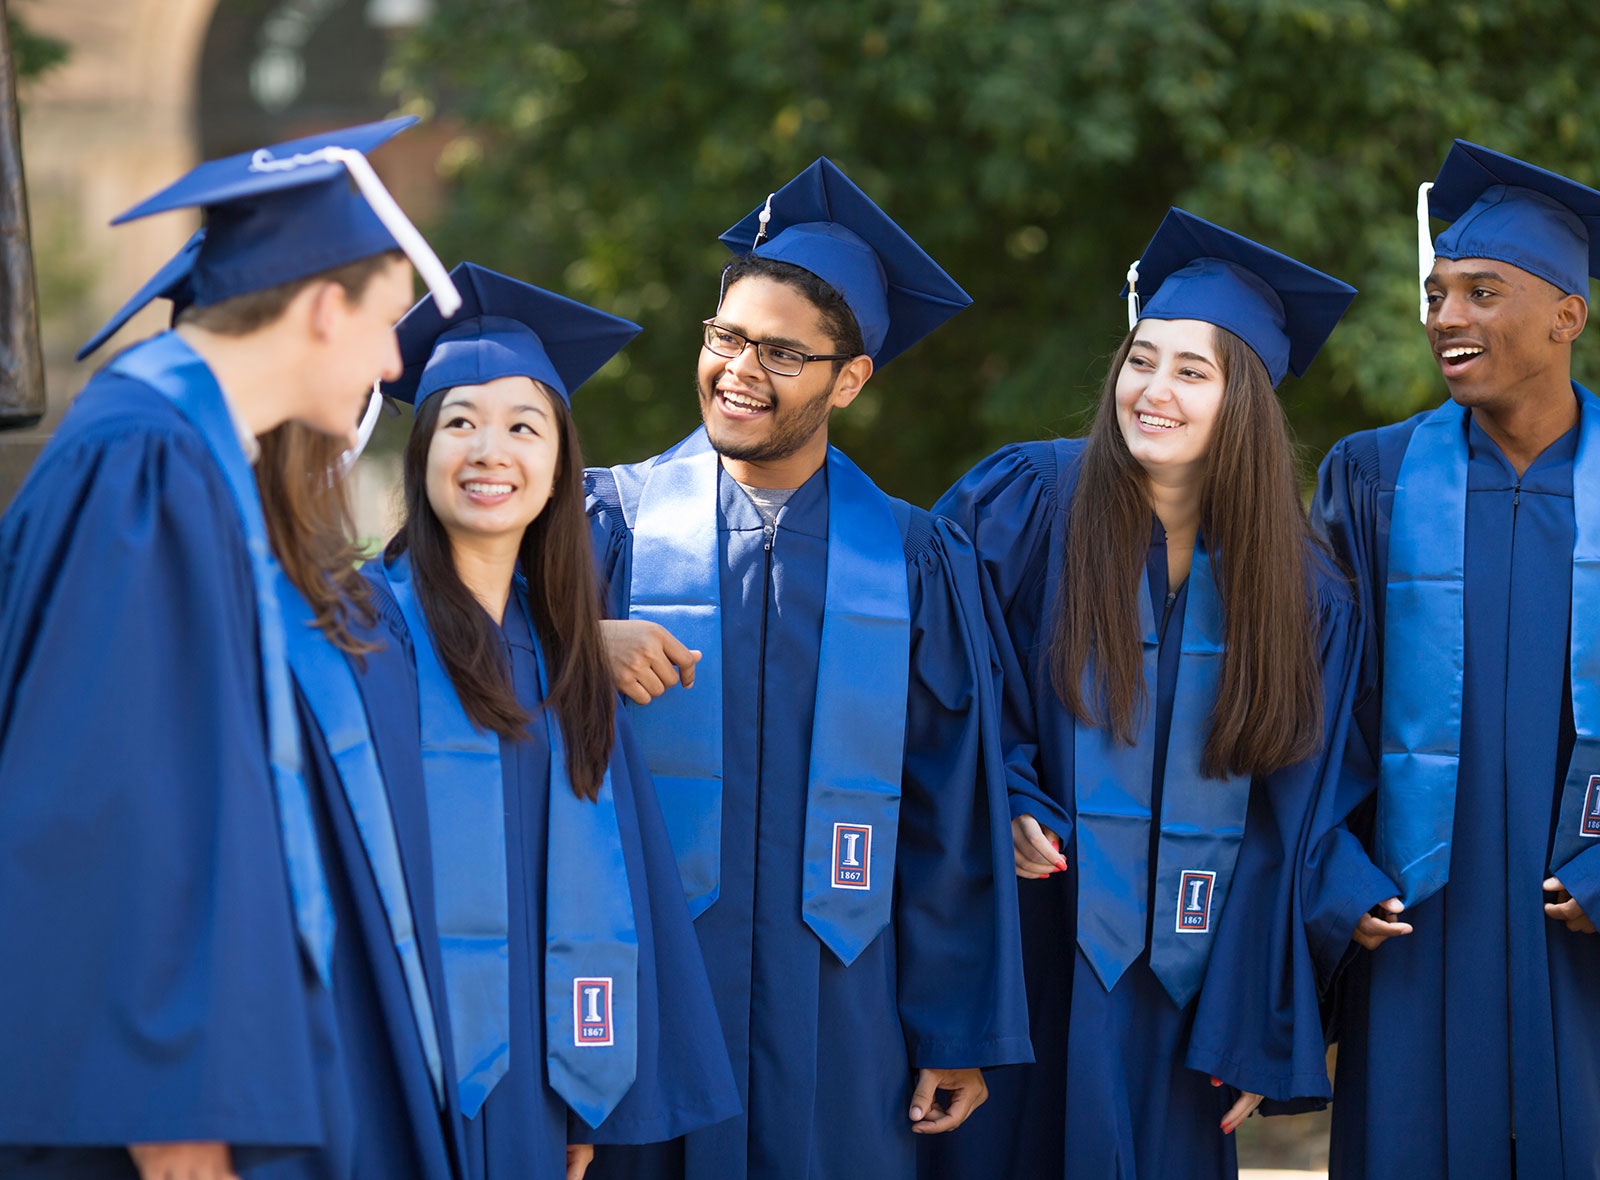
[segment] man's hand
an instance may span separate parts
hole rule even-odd
[[[1361,916],[1352,939],[1369,950],[1374,950],[1390,938],[1406,935],[1413,931],[1413,927],[1407,923],[1384,919],[1369,913]],[[1381,902],[1375,909],[1382,909],[1392,918],[1401,913],[1404,907],[1397,896]]]
[[[921,1069],[908,1111],[914,1133],[933,1134],[947,1132],[961,1125],[987,1098],[987,1088],[979,1068],[960,1069]],[[945,1104],[941,1106],[935,1098],[938,1091],[948,1095]]]
[[[1011,821],[1016,876],[1026,879],[1040,879],[1067,868],[1067,863],[1060,853],[1060,839],[1054,832],[1044,827],[1032,815],[1021,815]]]
[[[616,688],[636,704],[646,705],[681,680],[684,688],[692,687],[694,678],[694,667],[702,653],[685,647],[666,629],[657,623],[641,620],[603,620],[600,625]]]
[[[569,1144],[566,1149],[566,1180],[582,1180],[589,1166],[594,1158],[595,1150],[592,1145]]]
[[[1220,1128],[1224,1134],[1232,1134],[1243,1122],[1263,1101],[1263,1094],[1241,1091],[1240,1096],[1232,1105],[1221,1120]],[[1212,1087],[1219,1087],[1223,1084],[1217,1077],[1210,1077]]]
[[[129,1145],[128,1150],[139,1173],[140,1180],[239,1180],[232,1168],[228,1145],[220,1142],[182,1142],[178,1143],[153,1143]]]
[[[1555,901],[1545,903],[1544,908],[1547,917],[1564,923],[1571,932],[1595,934],[1596,927],[1579,902],[1575,900],[1558,879],[1553,877],[1543,881],[1543,890],[1555,894]]]

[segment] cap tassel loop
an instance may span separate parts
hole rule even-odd
[[[1429,194],[1434,182],[1425,182],[1419,185],[1417,202],[1418,258],[1419,287],[1420,299],[1419,312],[1421,321],[1425,326],[1428,321],[1428,298],[1426,288],[1426,281],[1432,270],[1434,251],[1429,220]]]
[[[338,465],[337,478],[342,480],[349,474],[366,448],[373,434],[385,400],[380,392],[382,380],[374,382],[367,407],[357,429],[356,440],[352,447],[343,452]]]
[[[776,193],[770,193],[758,218],[758,232],[752,246],[752,250],[759,248],[768,237],[768,228],[772,214],[772,203]]]
[[[1128,327],[1130,331],[1135,327],[1140,317],[1140,301],[1137,288],[1138,276],[1138,271],[1140,260],[1136,259],[1131,263],[1127,272],[1126,280],[1129,291],[1128,298]]]

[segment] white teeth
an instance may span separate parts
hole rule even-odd
[[[1443,350],[1440,355],[1445,359],[1457,359],[1468,356],[1474,356],[1479,354],[1484,350],[1477,347],[1457,347]]]
[[[1178,421],[1141,412],[1138,416],[1139,421],[1148,426],[1165,429],[1174,428],[1182,424]]]
[[[767,404],[726,390],[719,390],[720,397],[735,409],[753,412],[768,409]]]
[[[503,483],[492,483],[472,481],[462,485],[468,493],[483,495],[499,495],[508,494],[513,490],[511,485]]]

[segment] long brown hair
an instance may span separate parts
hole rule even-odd
[[[369,626],[377,619],[366,580],[357,572],[361,557],[346,480],[339,473],[345,441],[290,420],[260,437],[261,454],[255,469],[270,546],[285,574],[311,605],[317,627],[339,648],[358,657],[380,646],[356,638],[349,628],[352,617]]]
[[[1264,774],[1309,757],[1321,740],[1323,706],[1316,611],[1309,561],[1315,543],[1300,500],[1294,448],[1285,416],[1259,357],[1235,335],[1223,328],[1213,328],[1225,387],[1205,462],[1199,513],[1224,612],[1225,646],[1221,679],[1204,748],[1201,771],[1209,777]],[[1143,677],[1138,603],[1150,533],[1152,508],[1145,471],[1126,447],[1116,412],[1116,384],[1135,337],[1131,330],[1119,349],[1105,380],[1069,510],[1060,602],[1050,645],[1052,683],[1065,708],[1085,723],[1106,728],[1124,744],[1133,744],[1151,691]]]
[[[584,504],[583,463],[575,426],[565,399],[546,389],[561,444],[553,494],[538,517],[526,527],[519,549],[519,566],[527,580],[529,613],[549,670],[550,687],[545,705],[555,713],[567,751],[567,769],[575,795],[592,800],[597,797],[613,746],[616,697],[599,626],[601,604]],[[388,559],[409,552],[418,595],[433,634],[435,647],[468,716],[481,727],[513,740],[524,740],[531,716],[518,702],[493,622],[457,573],[449,537],[427,498],[427,460],[444,397],[435,395],[418,408],[403,461],[406,519],[384,553]]]

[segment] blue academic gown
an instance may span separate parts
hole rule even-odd
[[[505,812],[509,899],[510,1067],[474,1118],[464,1124],[468,1177],[531,1180],[565,1177],[565,1145],[656,1142],[734,1116],[740,1109],[722,1038],[717,1031],[710,986],[692,928],[659,804],[621,708],[610,771],[639,943],[639,1015],[637,1075],[625,1098],[597,1130],[572,1114],[547,1080],[544,1011],[545,902],[547,883],[549,752],[534,642],[518,583],[499,633],[519,704],[535,715],[526,741],[500,743]],[[367,578],[394,650],[405,652],[396,665],[362,678],[372,715],[415,753],[421,749],[417,687],[411,635],[387,584],[374,566]],[[407,784],[423,807],[421,767]],[[473,866],[438,865],[438,872],[471,871]]]
[[[859,1174],[878,1180],[908,1180],[915,1172],[915,1139],[907,1115],[914,1069],[921,1067],[985,1067],[1030,1059],[997,728],[983,700],[990,668],[968,545],[958,533],[914,508],[904,540],[911,618],[909,687],[894,907],[890,924],[845,968],[802,920],[802,844],[826,577],[828,502],[825,465],[791,496],[770,533],[747,494],[719,467],[720,583],[724,662],[724,759],[720,896],[696,921],[745,1114],[658,1148],[601,1154],[595,1176],[706,1180],[826,1180]],[[633,548],[621,503],[632,520],[649,461],[616,477],[606,468],[587,472],[594,542],[613,617],[627,617]]]
[[[137,1175],[123,1145],[136,1141],[221,1140],[231,1144],[236,1170],[247,1177],[339,1179],[356,1176],[447,1180],[458,1173],[456,1143],[438,1109],[395,950],[351,814],[305,702],[298,701],[308,792],[336,923],[330,993],[298,950],[269,769],[252,574],[228,487],[202,439],[166,397],[131,379],[101,372],[74,403],[0,523],[0,1012],[0,1175],[118,1179]],[[397,807],[394,820],[424,948],[432,938],[427,832],[421,813]],[[431,988],[443,987],[437,953],[423,954]]]
[[[1576,428],[1550,445],[1521,478],[1475,421],[1469,427],[1465,553],[1465,666],[1460,755],[1449,882],[1403,915],[1415,932],[1350,954],[1337,1011],[1339,1047],[1330,1174],[1343,1180],[1475,1180],[1592,1178],[1600,1168],[1600,936],[1574,933],[1544,915],[1542,889],[1562,784],[1574,743],[1568,663]],[[1322,465],[1312,515],[1350,568],[1370,619],[1340,811],[1353,811],[1375,790],[1382,706],[1383,627],[1391,513],[1399,465],[1419,417],[1338,442]],[[1398,892],[1341,830],[1327,836],[1347,843],[1322,874],[1329,895],[1358,895],[1361,909]],[[1592,850],[1559,874],[1588,914],[1600,914],[1600,860]],[[1345,952],[1355,921],[1323,932],[1329,958]]]
[[[1084,439],[1010,445],[977,466],[934,506],[971,534],[993,592],[988,608],[1004,675],[1007,763],[1013,815],[1030,814],[1061,836],[1068,871],[1019,885],[1029,1000],[1037,1063],[993,1076],[989,1101],[971,1120],[973,1135],[924,1144],[924,1176],[940,1178],[1067,1176],[1071,1180],[1176,1180],[1236,1174],[1234,1140],[1218,1124],[1242,1088],[1303,1106],[1328,1095],[1315,965],[1302,925],[1300,852],[1323,795],[1333,790],[1348,715],[1361,629],[1353,600],[1326,558],[1313,559],[1324,675],[1324,750],[1301,763],[1253,781],[1235,875],[1217,917],[1216,939],[1199,996],[1180,1009],[1149,967],[1150,920],[1172,921],[1169,908],[1150,905],[1143,951],[1108,993],[1076,944],[1078,865],[1074,826],[1075,725],[1050,684],[1049,643],[1070,502]],[[1207,784],[1163,784],[1189,584],[1168,588],[1165,535],[1154,517],[1145,582],[1159,630],[1158,680],[1154,688],[1153,814],[1159,815],[1163,788],[1205,790]],[[1152,897],[1156,842],[1150,854]]]

